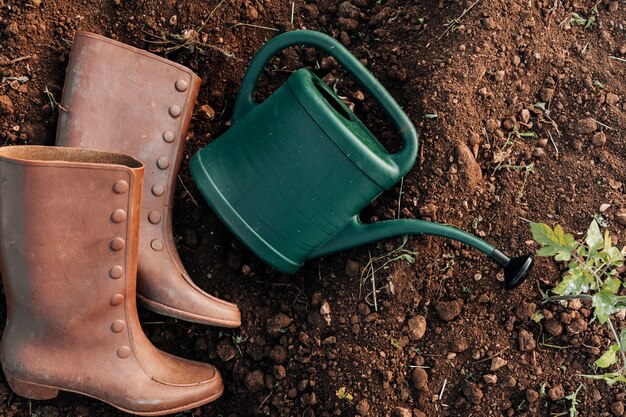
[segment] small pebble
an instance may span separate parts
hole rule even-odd
[[[459,338],[454,338],[450,343],[450,350],[453,352],[457,353],[461,353],[468,349],[469,345],[468,341],[466,338],[462,337],[457,337]]]
[[[456,300],[458,301],[442,302],[437,302],[435,305],[435,309],[437,312],[440,319],[444,321],[450,321],[457,317],[461,312],[463,304],[463,300]]]
[[[215,112],[213,108],[207,104],[203,104],[205,105],[200,106],[199,111],[209,120],[213,120],[215,117]]]
[[[554,401],[560,400],[560,399],[564,398],[565,394],[563,386],[559,384],[549,389],[548,394],[549,398]]]
[[[607,93],[606,98],[606,102],[607,104],[612,106],[617,104],[620,100],[620,97],[617,95],[613,93]]]
[[[607,140],[606,136],[604,132],[598,132],[594,134],[592,138],[592,142],[594,146],[598,147],[602,146],[606,144]]]
[[[244,383],[247,389],[251,392],[255,392],[261,389],[264,385],[264,377],[265,379],[264,373],[260,370],[256,370],[249,373],[245,378]]]
[[[493,385],[497,383],[498,379],[497,375],[493,374],[487,374],[483,376],[483,381],[484,379],[485,383]]]
[[[356,261],[349,259],[348,259],[345,264],[344,270],[347,277],[351,278],[355,278],[359,276],[360,276],[362,267],[360,263]]]
[[[536,343],[532,334],[526,330],[522,329],[519,333],[518,338],[518,343],[520,351],[532,351],[536,347]]]
[[[472,404],[480,404],[483,397],[483,393],[480,389],[478,385],[474,383],[469,381],[465,381],[462,391],[468,402]]]
[[[414,368],[412,371],[412,381],[415,388],[419,391],[428,391],[428,375],[425,369],[421,368]]]
[[[491,361],[490,371],[496,371],[503,367],[503,366],[507,365],[508,361],[500,357],[494,357]]]
[[[621,401],[616,401],[611,404],[610,408],[613,415],[617,416],[621,416],[623,415],[625,410],[624,403]]]
[[[426,320],[422,315],[417,315],[410,318],[407,323],[409,330],[408,335],[410,340],[416,341],[422,339],[425,333],[426,329]]]
[[[395,408],[393,412],[393,417],[412,417],[412,413],[410,409],[403,407],[398,407],[400,406],[396,407]]]
[[[0,114],[11,114],[15,111],[14,110],[13,104],[10,98],[6,95],[2,95],[1,97],[0,95]]]
[[[590,118],[584,118],[586,119],[581,119],[577,121],[576,126],[576,130],[578,133],[585,134],[589,134],[595,132],[597,129],[597,124],[595,120]]]
[[[523,123],[528,123],[530,120],[530,111],[527,109],[522,109],[520,112],[520,118]]]
[[[533,403],[539,398],[539,393],[536,391],[532,389],[528,389],[526,392],[525,396],[527,401],[532,404]]]

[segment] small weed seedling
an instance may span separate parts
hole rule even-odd
[[[514,136],[518,139],[529,138],[534,138],[537,136],[535,132],[529,131],[521,131],[519,130],[519,126],[516,124],[513,128],[513,130],[508,134],[508,138],[510,141],[513,136]]]
[[[401,349],[402,347],[398,339],[391,337],[389,339],[392,346],[397,349]]]
[[[538,310],[532,314],[531,319],[533,321],[536,323],[539,323],[545,318],[542,312]]]
[[[570,26],[581,26],[586,29],[594,25],[597,19],[598,13],[597,4],[592,7],[588,17],[585,17],[577,13],[573,12],[570,17]]]
[[[577,415],[577,411],[576,407],[580,402],[577,398],[578,393],[583,386],[582,382],[578,387],[575,392],[565,397],[565,399],[561,401],[565,402],[569,401],[569,406],[563,413],[552,414],[553,417],[563,417],[561,416],[576,417]]]
[[[344,399],[351,402],[353,399],[353,395],[348,392],[346,387],[344,386],[342,387],[340,387],[336,392],[336,394],[337,398],[342,399]]]
[[[67,109],[60,104],[56,99],[53,94],[48,88],[47,86],[46,86],[43,92],[45,93],[49,101],[50,105],[50,106],[53,112],[56,108],[58,108],[63,111],[67,112]]]
[[[626,382],[626,329],[622,330],[619,335],[613,325],[610,315],[626,309],[626,296],[617,294],[624,283],[620,280],[617,269],[624,265],[625,248],[621,250],[614,246],[608,230],[602,234],[595,218],[590,224],[583,242],[577,242],[571,234],[565,234],[560,225],[550,228],[547,224],[531,223],[531,228],[534,240],[542,246],[537,255],[552,257],[559,262],[568,262],[568,269],[561,281],[551,291],[555,296],[547,295],[547,301],[559,301],[576,299],[590,300],[593,308],[593,317],[610,329],[615,342],[594,364],[600,368],[608,368],[618,363],[621,357],[621,366],[618,371],[596,375],[582,375],[588,378],[603,380],[611,385],[617,382]]]
[[[241,357],[242,356],[243,356],[241,345],[245,343],[248,339],[247,335],[245,337],[238,334],[236,335],[231,335],[231,336],[233,344],[237,350]]]
[[[370,257],[369,261],[365,266],[361,273],[360,280],[360,297],[367,283],[369,277],[372,285],[372,290],[365,297],[366,301],[372,294],[374,303],[375,310],[378,312],[376,294],[377,292],[375,276],[377,272],[387,269],[392,262],[404,260],[411,264],[415,263],[416,252],[406,249],[406,245],[408,241],[408,236],[403,236],[401,245],[392,251],[377,257]]]
[[[239,355],[243,357],[243,352],[241,346],[248,340],[248,336],[244,336],[227,331],[220,331],[218,335],[218,339],[222,339],[224,337],[229,337],[237,351],[238,351]]]
[[[209,44],[201,39],[200,33],[192,29],[178,34],[157,35],[144,30],[143,33],[149,37],[141,39],[145,42],[160,48],[166,57],[171,54],[183,52],[185,54],[189,54],[194,55],[199,54],[204,55],[207,49],[211,49],[216,51],[228,58],[235,58],[235,55],[224,49],[215,45]]]
[[[598,80],[594,80],[593,83],[593,85],[600,88],[604,90],[605,88],[604,84]]]

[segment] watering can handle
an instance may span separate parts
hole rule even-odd
[[[323,50],[333,56],[359,83],[378,103],[400,133],[403,140],[403,146],[400,152],[390,155],[402,176],[411,168],[416,158],[418,147],[418,137],[414,126],[398,104],[374,76],[367,70],[363,64],[335,39],[323,33],[307,30],[299,30],[284,33],[272,39],[258,51],[252,60],[243,79],[235,104],[232,119],[234,124],[257,105],[252,98],[252,94],[266,64],[281,51],[291,46],[298,45],[311,45]]]

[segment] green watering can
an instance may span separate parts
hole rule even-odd
[[[520,284],[533,267],[533,255],[527,255],[511,259],[488,243],[456,228],[431,222],[411,219],[384,221],[372,224],[361,224],[358,213],[380,194],[398,182],[414,164],[419,146],[415,128],[398,104],[370,72],[336,40],[319,32],[300,30],[282,34],[274,38],[258,51],[246,73],[234,107],[232,126],[226,133],[195,154],[190,161],[191,174],[202,195],[221,219],[246,246],[272,267],[284,273],[294,273],[307,260],[390,237],[411,234],[440,236],[457,240],[483,252],[505,269],[505,287],[511,289]],[[260,104],[253,102],[252,95],[255,85],[268,61],[285,48],[304,44],[318,47],[336,58],[377,102],[391,120],[403,139],[402,150],[394,154],[388,153],[365,125],[361,122],[323,81],[306,68],[293,73],[286,83]]]

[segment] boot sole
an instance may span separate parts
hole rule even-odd
[[[130,410],[114,404],[100,398],[96,396],[75,390],[60,388],[24,381],[9,375],[4,371],[8,384],[14,393],[22,397],[37,400],[49,400],[54,398],[58,395],[59,391],[63,391],[78,394],[92,398],[107,404],[126,413],[143,416],[158,416],[176,413],[198,407],[216,400],[223,394],[225,385],[221,384],[220,389],[216,394],[191,404],[175,408],[153,412],[142,412]]]
[[[236,328],[241,325],[241,321],[225,320],[196,314],[173,308],[137,294],[137,299],[140,305],[149,310],[163,315],[180,319],[191,322],[202,324],[222,327],[227,328]]]

